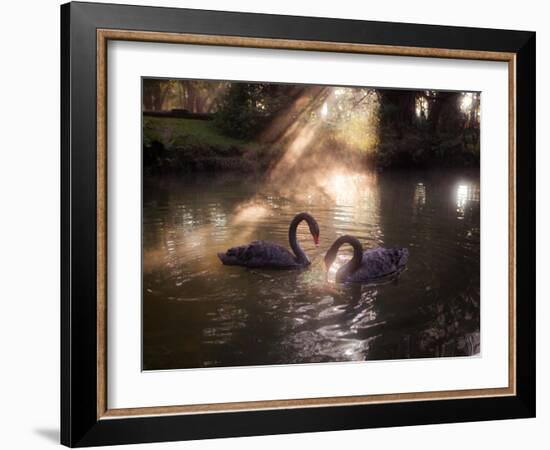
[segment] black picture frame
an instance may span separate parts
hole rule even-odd
[[[61,5],[61,358],[61,443],[72,447],[321,431],[534,417],[535,411],[535,58],[536,34],[532,32],[272,15],[88,3],[76,3]],[[98,29],[129,30],[365,44],[413,47],[508,52],[516,55],[516,252],[516,395],[510,396],[332,406],[200,414],[182,414],[104,419],[97,416],[97,314],[97,216],[96,59]]]

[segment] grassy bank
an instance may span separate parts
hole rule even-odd
[[[212,121],[176,118],[154,117],[143,117],[143,149],[144,169],[149,172],[157,172],[239,170],[247,172],[265,170],[274,156],[274,150],[269,146],[228,137],[218,131]]]
[[[167,117],[152,117],[146,116],[143,120],[143,152],[144,168],[147,173],[218,171],[263,172],[272,164],[280,159],[284,145],[263,144],[234,138],[225,135],[216,128],[214,121]],[[354,146],[352,150],[343,148],[336,139],[326,135],[311,144],[311,148],[304,157],[327,163],[343,162],[352,164],[365,163],[378,168],[479,167],[479,130],[463,130],[459,133],[444,135],[431,133],[427,130],[410,129],[400,135],[387,131],[380,132],[375,146],[368,151]]]

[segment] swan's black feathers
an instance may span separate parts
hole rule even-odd
[[[231,248],[224,253],[218,253],[218,256],[224,265],[234,265],[243,266],[251,268],[274,268],[287,269],[304,267],[310,264],[309,260],[300,247],[296,240],[296,230],[299,223],[306,221],[316,244],[319,236],[319,226],[313,217],[305,211],[295,215],[290,224],[289,229],[289,242],[294,254],[281,245],[267,241],[254,241],[249,244]]]
[[[299,266],[294,256],[284,247],[278,244],[268,241],[263,241],[254,241],[249,244],[231,248],[224,253],[218,253],[218,256],[224,265],[237,265],[252,268],[290,268]]]
[[[357,270],[348,275],[345,279],[340,281],[347,282],[367,282],[398,274],[405,268],[408,258],[408,250],[404,248],[387,249],[383,248],[375,248],[364,251],[363,255],[361,265]]]

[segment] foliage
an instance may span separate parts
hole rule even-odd
[[[214,125],[212,121],[175,118],[151,117],[144,116],[143,121],[143,146],[150,146],[153,141],[157,141],[163,144],[165,148],[175,148],[187,145],[195,145],[202,144],[222,147],[237,146],[242,145],[244,141],[221,134]]]
[[[347,164],[366,163],[376,167],[480,166],[480,95],[475,93],[313,86],[266,83],[235,83],[198,80],[152,80],[144,80],[144,108],[165,108],[186,106],[190,112],[199,112],[214,120],[200,120],[170,117],[144,117],[143,130],[144,164],[153,170],[163,168],[171,170],[265,170],[281,159],[285,149],[293,145],[307,145],[307,151],[302,153],[302,160],[330,158]]]
[[[143,124],[143,157],[144,169],[148,172],[158,172],[239,170],[245,172],[265,170],[275,157],[273,153],[280,151],[274,146],[265,146],[229,137],[219,133],[212,121],[159,117],[144,117]]]
[[[479,105],[479,95],[456,92],[432,91],[411,91],[383,90],[378,92],[380,106],[378,111],[379,123],[379,142],[375,154],[375,163],[381,167],[440,166],[479,166],[480,150]],[[463,109],[465,95],[472,96],[472,106]]]
[[[240,139],[252,139],[269,124],[272,119],[291,103],[292,96],[288,95],[293,88],[292,86],[267,83],[233,83],[222,98],[215,120],[215,124],[221,132],[228,136]]]
[[[173,109],[183,109],[195,113],[213,113],[218,109],[220,96],[228,88],[229,83],[221,81],[193,80],[163,79],[147,78],[143,80],[143,109],[149,111],[167,111]]]

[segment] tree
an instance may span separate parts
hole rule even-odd
[[[443,117],[448,119],[459,114],[459,102],[461,94],[458,92],[451,92],[439,91],[433,93],[430,98],[429,106],[430,110],[430,114],[428,120],[430,130],[434,132],[438,132],[445,128],[445,124],[442,123],[442,114],[443,112]],[[460,128],[455,126],[454,128]]]
[[[392,129],[397,131],[399,136],[403,136],[405,129],[412,126],[415,118],[416,110],[417,91],[391,90],[378,90],[380,108],[379,112],[380,124],[381,128],[388,130]]]
[[[220,97],[227,88],[230,83],[224,82],[201,80],[175,80],[153,79],[144,79],[143,84],[143,109],[157,111],[161,110],[184,109],[196,113],[211,113],[216,111]]]
[[[166,95],[170,87],[170,80],[152,79],[143,79],[143,106],[145,110],[149,110],[158,111],[163,109],[163,106]]]
[[[303,91],[304,87],[300,86],[266,83],[233,83],[221,99],[215,122],[218,128],[226,135],[241,139],[250,139],[255,137],[262,131],[276,118],[290,107],[294,101]]]

